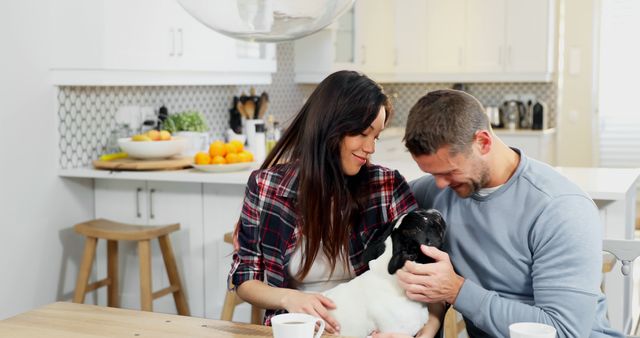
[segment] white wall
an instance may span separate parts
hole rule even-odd
[[[57,177],[57,150],[56,113],[54,108],[55,90],[48,82],[48,58],[50,50],[47,24],[50,0],[1,0],[0,5],[0,284],[0,319],[58,300],[69,299],[75,284],[75,277],[82,248],[82,238],[70,230],[73,224],[90,218],[93,213],[92,181],[88,180],[68,180]]]
[[[594,84],[593,63],[594,33],[593,35],[594,19],[593,0],[560,0],[559,4],[560,8],[559,14],[560,26],[558,31],[560,36],[559,60],[558,101],[558,135],[557,164],[561,166],[595,166],[594,149],[596,142],[593,138],[593,116],[596,108],[593,89]]]

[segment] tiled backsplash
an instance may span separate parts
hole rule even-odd
[[[229,112],[233,96],[249,92],[250,86],[151,86],[149,87],[59,87],[58,101],[60,168],[65,169],[89,166],[92,161],[105,151],[111,131],[116,127],[115,114],[119,106],[132,105],[159,107],[164,104],[170,113],[196,109],[204,114],[211,129],[210,135],[214,139],[221,138],[228,126]],[[271,85],[255,86],[257,93],[268,92],[270,97],[269,112],[285,126],[315,87],[311,85],[299,85],[294,83],[294,59],[292,43],[278,44],[278,70],[273,76]],[[547,103],[550,108],[550,121],[555,121],[556,85],[552,83],[484,83],[480,84],[467,84],[467,90],[486,105],[498,105],[506,94],[534,94],[538,99]],[[385,90],[394,96],[393,102],[397,114],[390,125],[403,127],[410,107],[427,91],[444,88],[450,88],[453,84],[384,84]]]
[[[516,95],[531,94],[535,96],[537,100],[544,102],[550,110],[549,115],[550,127],[555,126],[556,87],[556,83],[471,83],[466,85],[466,91],[473,95],[486,106],[499,106],[503,101],[505,95],[513,94]],[[430,91],[446,88],[451,88],[453,84],[449,83],[412,83],[408,84],[385,84],[384,89],[394,97],[393,103],[396,115],[391,124],[395,126],[403,126],[406,122],[409,110],[417,101],[421,97]]]

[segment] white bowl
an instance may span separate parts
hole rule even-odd
[[[118,144],[124,153],[125,151],[130,157],[142,159],[161,159],[171,157],[179,154],[187,147],[187,140],[179,137],[172,137],[172,140],[160,141],[132,141],[131,138],[124,138],[118,139]]]

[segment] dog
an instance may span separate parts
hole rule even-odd
[[[443,240],[446,224],[441,214],[435,209],[425,210],[421,209],[401,215],[393,225],[387,226],[385,232],[376,240],[368,244],[363,254],[363,259],[369,266],[369,270],[348,282],[328,290],[322,293],[336,304],[336,309],[329,312],[341,325],[340,335],[364,337],[374,331],[402,333],[414,336],[424,325],[428,318],[428,310],[426,304],[408,299],[394,276],[395,272],[402,267],[407,260],[423,263],[432,263],[433,259],[423,254],[420,248],[421,244],[442,248]]]

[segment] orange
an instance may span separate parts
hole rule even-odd
[[[237,153],[238,151],[235,144],[231,143],[230,143],[223,144],[227,154],[233,153]]]
[[[250,156],[246,151],[245,153],[244,151],[237,154],[239,162],[251,162],[251,160]]]
[[[208,153],[204,152],[200,152],[196,153],[194,161],[195,161],[195,164],[202,165],[207,165],[210,163],[211,159],[210,155]]]
[[[156,130],[150,130],[147,132],[147,136],[152,139],[151,140],[155,141],[159,141],[161,139],[160,132]]]
[[[244,162],[249,162],[253,161],[253,154],[250,152],[246,150],[244,150],[238,155],[242,155],[243,158],[247,158],[248,159]]]
[[[234,145],[238,153],[242,152],[244,148],[244,144],[241,141],[237,140],[231,140],[229,143]]]
[[[223,156],[217,155],[212,158],[210,163],[213,164],[226,164],[227,162]]]
[[[225,146],[223,142],[218,140],[210,144],[209,151],[209,152],[212,157],[219,156],[225,156],[226,152],[226,150]]]
[[[228,153],[225,158],[228,164],[237,163],[240,161],[238,155],[239,154],[233,153]]]
[[[171,138],[171,133],[169,131],[165,130],[161,130],[160,133],[160,140],[170,140]]]

